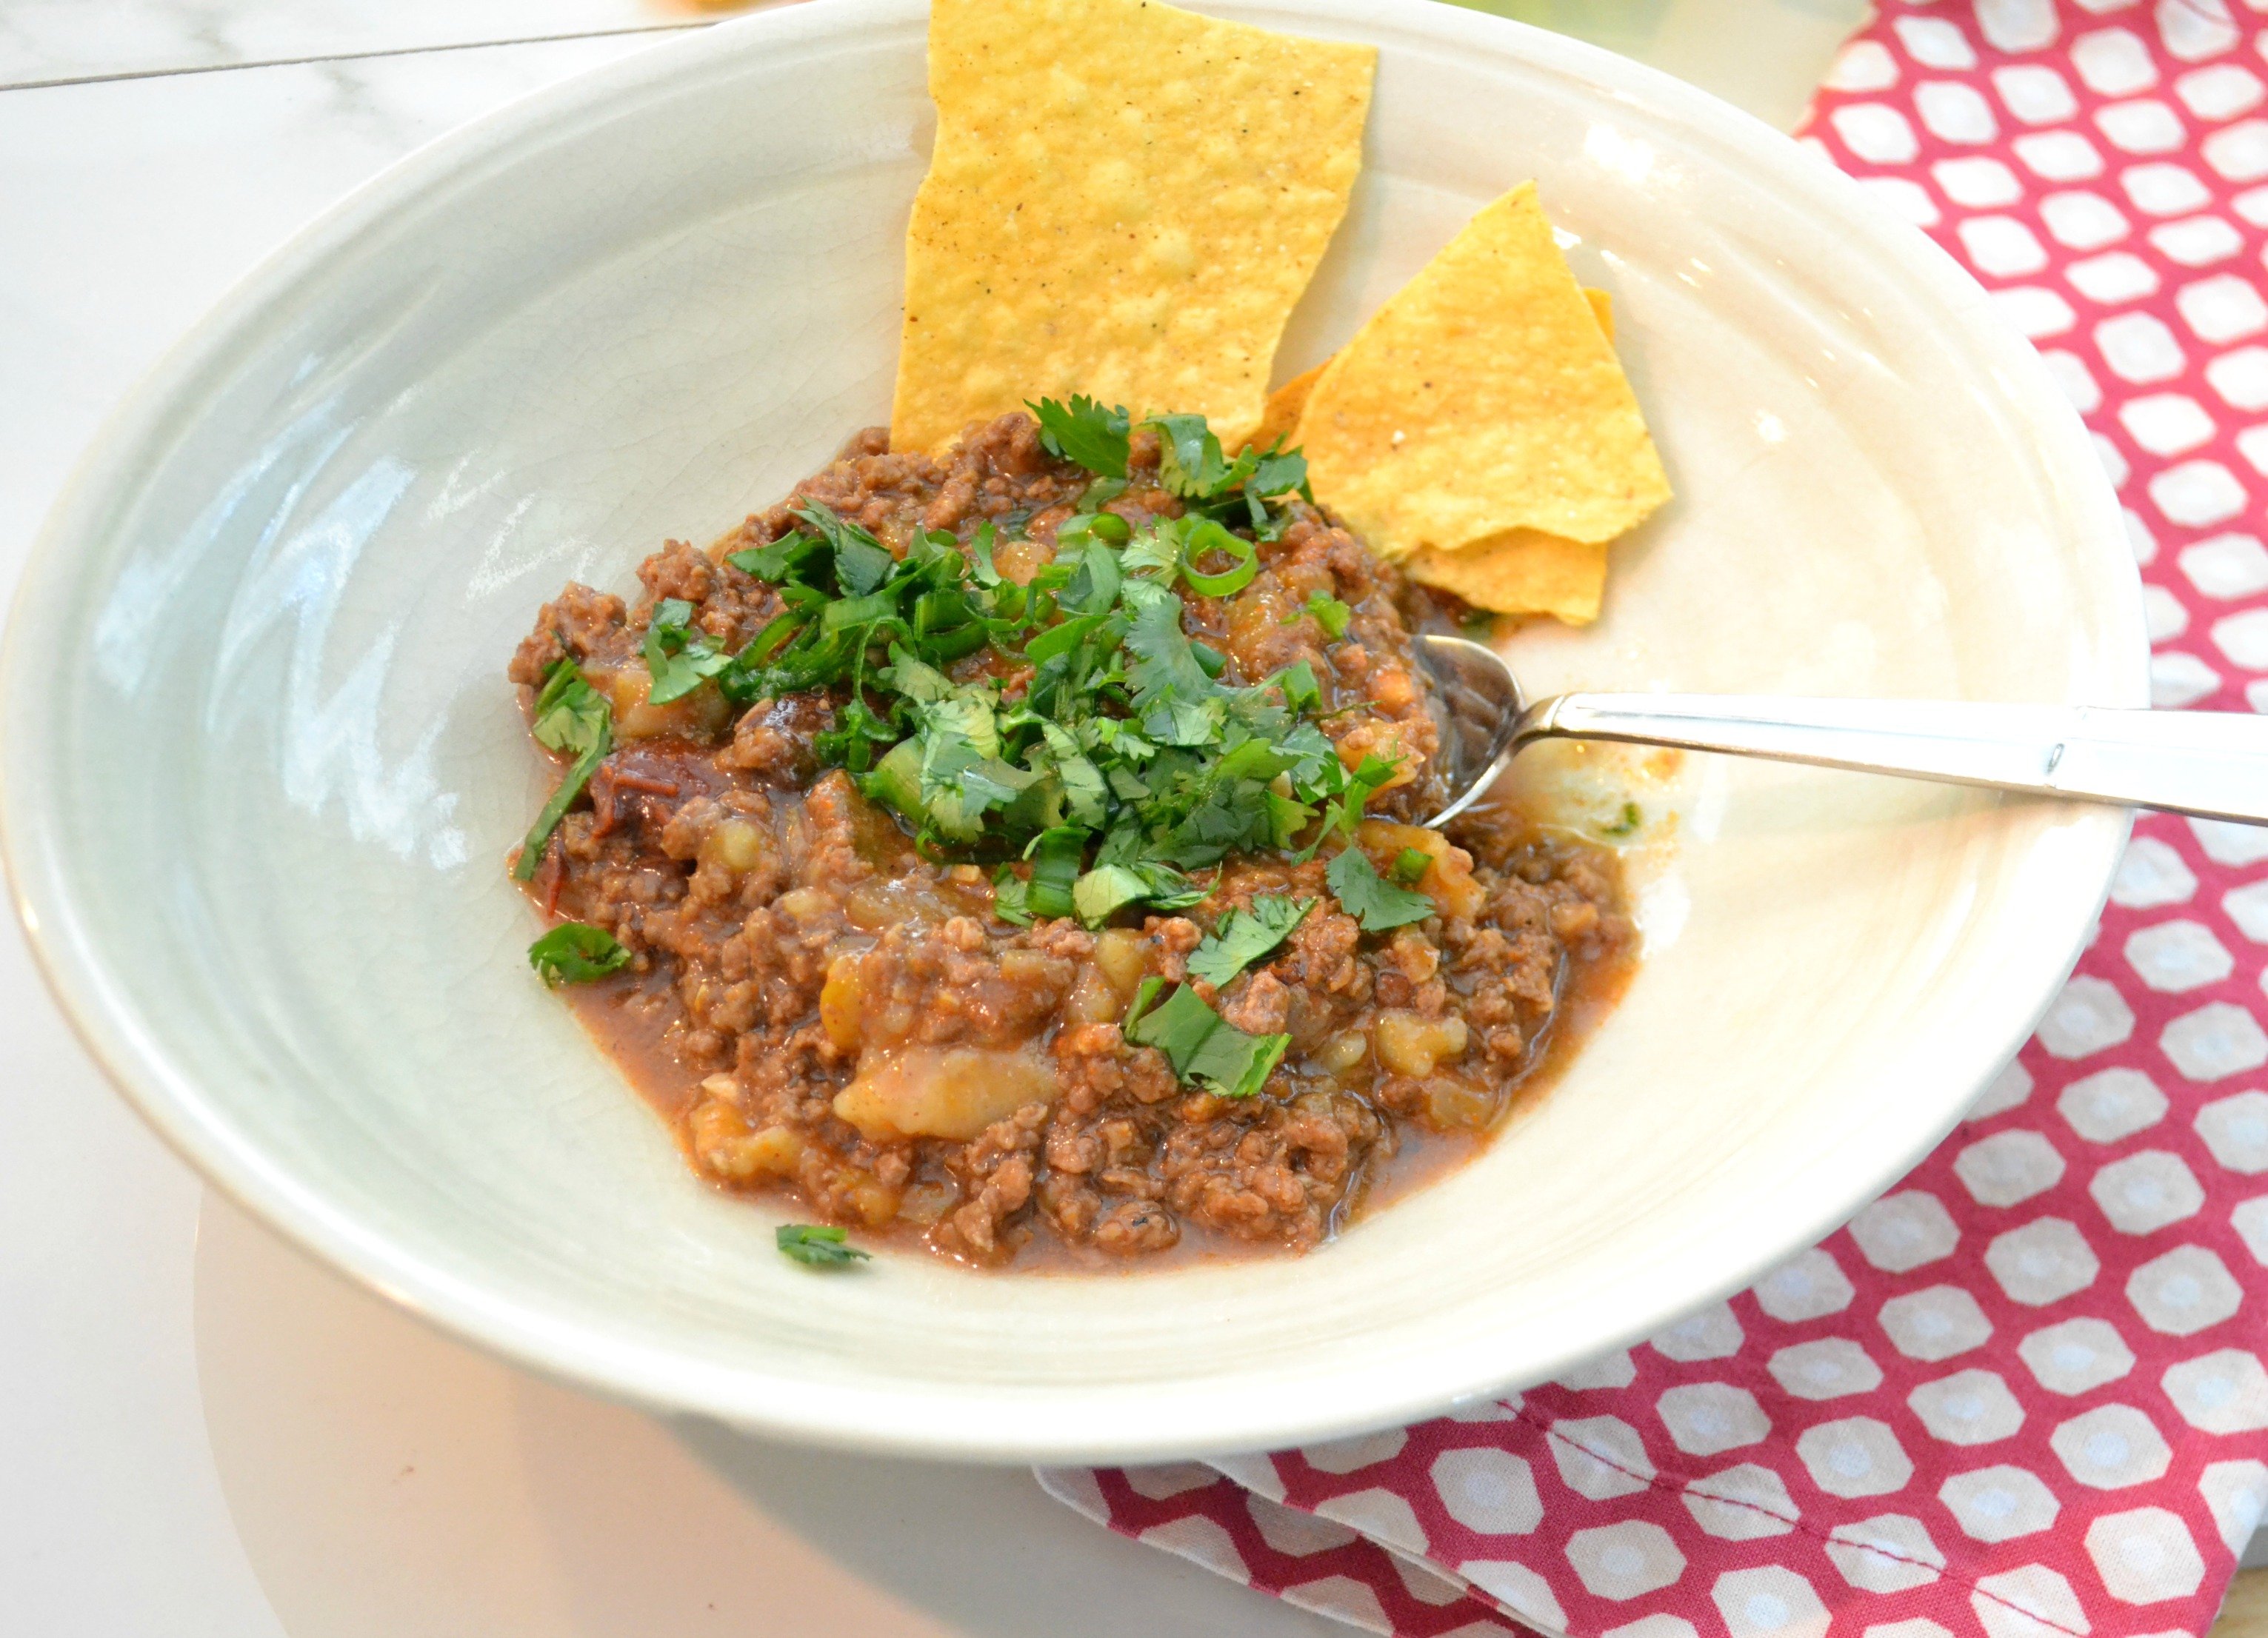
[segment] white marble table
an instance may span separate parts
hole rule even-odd
[[[822,1456],[658,1421],[543,1383],[445,1340],[300,1260],[205,1191],[113,1097],[40,988],[16,926],[0,917],[0,1630],[44,1638],[674,1638],[680,1634],[1227,1638],[1347,1631],[1103,1533],[1043,1499],[1025,1474]],[[48,503],[105,411],[184,327],[295,225],[413,146],[512,97],[718,15],[677,0],[0,0],[0,589],[12,587]],[[1784,122],[1793,120],[1862,0],[1505,0],[1505,10],[1586,28]]]

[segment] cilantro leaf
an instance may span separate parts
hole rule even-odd
[[[554,927],[529,945],[528,961],[548,987],[556,988],[559,984],[588,982],[619,970],[630,961],[630,952],[603,928],[578,922],[564,922]]]
[[[994,914],[1000,921],[1019,926],[1030,926],[1034,919],[1028,903],[1028,883],[1015,875],[1012,866],[1004,863],[995,874],[993,884],[995,891]]]
[[[847,1244],[847,1231],[841,1227],[783,1223],[776,1231],[776,1247],[792,1260],[817,1269],[847,1267],[870,1259],[870,1253]]]
[[[1160,479],[1167,492],[1186,498],[1211,498],[1222,488],[1227,469],[1218,437],[1211,431],[1204,415],[1171,415],[1154,417],[1143,424],[1160,434]]]
[[[1165,980],[1153,974],[1145,976],[1138,983],[1136,995],[1122,1024],[1122,1031],[1127,1039],[1133,1039],[1138,1026],[1154,1003],[1157,996],[1164,989]]]
[[[1108,408],[1084,395],[1073,395],[1067,404],[1046,398],[1027,404],[1041,425],[1041,442],[1049,453],[1071,461],[1104,478],[1124,480],[1128,474],[1130,420],[1124,407]]]
[[[1292,614],[1285,617],[1282,623],[1290,624],[1303,617],[1314,617],[1327,639],[1335,641],[1344,635],[1351,615],[1351,606],[1342,601],[1319,591],[1310,593],[1303,606]]]
[[[1030,844],[1034,867],[1028,885],[1028,906],[1035,918],[1065,917],[1075,914],[1074,885],[1079,876],[1085,841],[1083,834],[1067,827],[1045,831]]]
[[[1223,1098],[1240,1099],[1257,1094],[1286,1054],[1292,1039],[1287,1032],[1260,1036],[1250,1035],[1223,1021],[1200,1048],[1189,1065],[1189,1074]]]
[[[651,615],[642,651],[651,677],[648,702],[659,706],[682,698],[732,664],[732,657],[722,651],[706,634],[692,625],[693,606],[683,599],[669,599],[658,603]]]
[[[1379,932],[1422,921],[1439,913],[1431,897],[1383,881],[1360,847],[1349,846],[1334,857],[1326,870],[1326,879],[1346,913],[1356,917],[1365,931]]]
[[[1133,537],[1121,555],[1122,568],[1128,573],[1153,575],[1163,584],[1169,584],[1181,567],[1182,550],[1182,519],[1157,518]]]
[[[802,568],[826,551],[825,542],[817,535],[794,531],[765,547],[747,549],[729,555],[725,562],[755,577],[776,584],[799,579]]]
[[[523,883],[533,879],[551,834],[613,746],[613,716],[610,702],[590,686],[573,659],[563,658],[553,665],[536,699],[532,730],[537,741],[553,750],[576,754],[577,759],[541,809],[523,841],[512,876]]]
[[[1232,909],[1221,919],[1187,960],[1189,973],[1213,985],[1216,990],[1225,989],[1238,973],[1274,951],[1297,928],[1314,905],[1314,899],[1294,900],[1277,894],[1255,898],[1248,910]]]
[[[1101,864],[1079,876],[1073,890],[1073,903],[1081,922],[1090,929],[1100,927],[1117,911],[1145,898],[1149,891],[1148,880],[1136,867],[1121,864]]]
[[[835,577],[844,592],[856,599],[874,591],[890,574],[898,561],[864,527],[844,521],[822,502],[807,499],[793,509],[792,513],[811,527],[833,548]]]
[[[1244,487],[1248,495],[1265,498],[1292,492],[1306,493],[1308,480],[1307,464],[1300,449],[1285,451],[1273,448],[1260,456]]]
[[[1255,1036],[1229,1024],[1203,1001],[1189,985],[1182,985],[1161,1004],[1130,1016],[1126,1037],[1139,1045],[1156,1047],[1165,1054],[1179,1078],[1203,1083],[1219,1096],[1239,1099],[1257,1093],[1289,1047],[1289,1034]],[[1138,992],[1137,1008],[1142,1008],[1143,992]]]

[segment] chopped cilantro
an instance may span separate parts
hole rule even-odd
[[[1188,958],[1189,973],[1213,985],[1216,990],[1226,988],[1239,973],[1274,951],[1300,924],[1315,902],[1310,899],[1295,900],[1278,894],[1255,898],[1248,910],[1231,909]]]
[[[1124,407],[1108,408],[1082,395],[1073,395],[1067,404],[1043,398],[1027,405],[1040,423],[1042,444],[1051,454],[1071,461],[1104,478],[1123,480],[1128,474],[1130,418]]]
[[[1139,1045],[1154,1046],[1165,1054],[1181,1080],[1200,1082],[1222,1097],[1239,1098],[1256,1095],[1284,1055],[1291,1041],[1288,1034],[1254,1036],[1229,1024],[1198,997],[1192,988],[1182,984],[1163,1003],[1145,1011],[1127,1028],[1128,1038]]]
[[[532,731],[538,742],[553,750],[576,755],[576,760],[544,804],[523,841],[512,875],[520,881],[532,881],[551,834],[613,746],[612,706],[589,684],[574,661],[563,657],[550,668],[535,701]]]
[[[1143,977],[1138,987],[1136,995],[1122,1024],[1122,1031],[1128,1039],[1132,1039],[1138,1026],[1154,1003],[1157,996],[1163,989],[1165,981],[1155,974]]]
[[[1029,889],[1027,882],[1015,875],[1012,867],[1003,863],[994,876],[994,914],[1003,922],[1018,926],[1030,926],[1034,919],[1029,905]]]
[[[1302,606],[1283,621],[1283,624],[1290,624],[1303,617],[1314,617],[1328,639],[1335,641],[1344,635],[1352,611],[1344,602],[1318,591],[1310,594]]]
[[[1641,826],[1643,818],[1642,812],[1635,802],[1627,801],[1623,804],[1618,819],[1615,823],[1601,827],[1599,833],[1603,838],[1619,838],[1633,834]]]
[[[1433,900],[1426,895],[1381,880],[1360,847],[1349,846],[1333,858],[1326,871],[1327,880],[1346,913],[1356,917],[1365,931],[1378,932],[1419,922],[1438,913]]]
[[[528,960],[548,987],[591,981],[617,971],[629,963],[631,953],[604,929],[587,923],[566,921],[552,928],[528,947]]]
[[[1028,885],[1028,906],[1035,918],[1064,917],[1075,914],[1074,887],[1079,877],[1085,839],[1081,832],[1067,827],[1055,827],[1041,834],[1028,849],[1034,862]]]
[[[1244,487],[1248,495],[1262,497],[1270,497],[1288,493],[1299,493],[1310,500],[1307,464],[1300,450],[1282,451],[1280,437],[1277,444],[1260,456]]]
[[[1395,858],[1390,870],[1393,880],[1401,885],[1414,886],[1423,877],[1432,863],[1432,856],[1422,849],[1413,847],[1403,848]]]
[[[842,1227],[784,1223],[776,1231],[777,1248],[792,1260],[814,1268],[842,1267],[869,1260],[870,1253],[847,1244],[847,1231]]]
[[[718,648],[707,635],[690,625],[694,606],[685,600],[672,599],[658,602],[651,616],[643,651],[652,680],[647,701],[653,705],[664,705],[686,696],[732,664],[732,657]]]
[[[1351,831],[1371,796],[1394,776],[1395,765],[1372,756],[1350,773],[1315,721],[1324,699],[1315,667],[1303,661],[1264,679],[1241,676],[1229,655],[1189,632],[1182,593],[1233,598],[1260,574],[1259,541],[1277,538],[1306,471],[1295,450],[1226,455],[1201,416],[1164,416],[1142,423],[1160,439],[1160,481],[1182,500],[1182,515],[1133,523],[1106,507],[1127,489],[1132,429],[1126,411],[1079,398],[1035,402],[1046,448],[1096,474],[1054,538],[1054,558],[1019,584],[994,560],[996,540],[1021,532],[1020,516],[914,535],[899,555],[858,524],[806,496],[792,504],[792,527],[778,540],[730,555],[731,566],[772,588],[781,609],[739,652],[728,654],[681,599],[656,603],[644,637],[651,700],[663,704],[712,684],[736,707],[799,694],[824,694],[832,723],[813,742],[820,763],[848,770],[868,797],[899,814],[929,856],[980,859],[994,869],[995,914],[1013,923],[1071,915],[1094,928],[1125,912],[1189,908],[1208,891],[1189,877],[1239,852],[1314,850],[1322,834]],[[531,835],[518,869],[532,878],[541,844],[613,744],[609,706],[571,666],[547,681],[537,738],[580,758]],[[1309,608],[1328,628],[1341,603],[1325,598]],[[962,665],[985,653],[998,665]]]

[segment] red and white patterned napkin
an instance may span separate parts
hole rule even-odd
[[[1357,1626],[1407,1638],[1474,1638],[1534,1625],[1589,1638],[1762,1638],[1765,1634],[2016,1638],[2205,1634],[2268,1495],[2268,830],[2154,818],[2140,823],[2093,945],[2038,1032],[1956,1134],[1888,1195],[1754,1288],[1636,1347],[1484,1410],[1370,1437],[1215,1465],[1042,1473],[1054,1494],[1113,1528]],[[2090,425],[2120,490],[2146,584],[2160,705],[2268,710],[2268,0],[2234,14],[2216,0],[1893,0],[1837,60],[1805,137],[1967,264],[2043,354]]]

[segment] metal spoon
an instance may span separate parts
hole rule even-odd
[[[1452,799],[1425,824],[1437,828],[1470,805],[1526,746],[1551,738],[1617,741],[1742,755],[2256,823],[2268,823],[2268,716],[2245,712],[2180,712],[2031,704],[1697,694],[1572,693],[1525,703],[1510,665],[1491,648],[1463,638],[1428,634],[1418,637],[1418,656],[1434,677],[1448,716]]]

